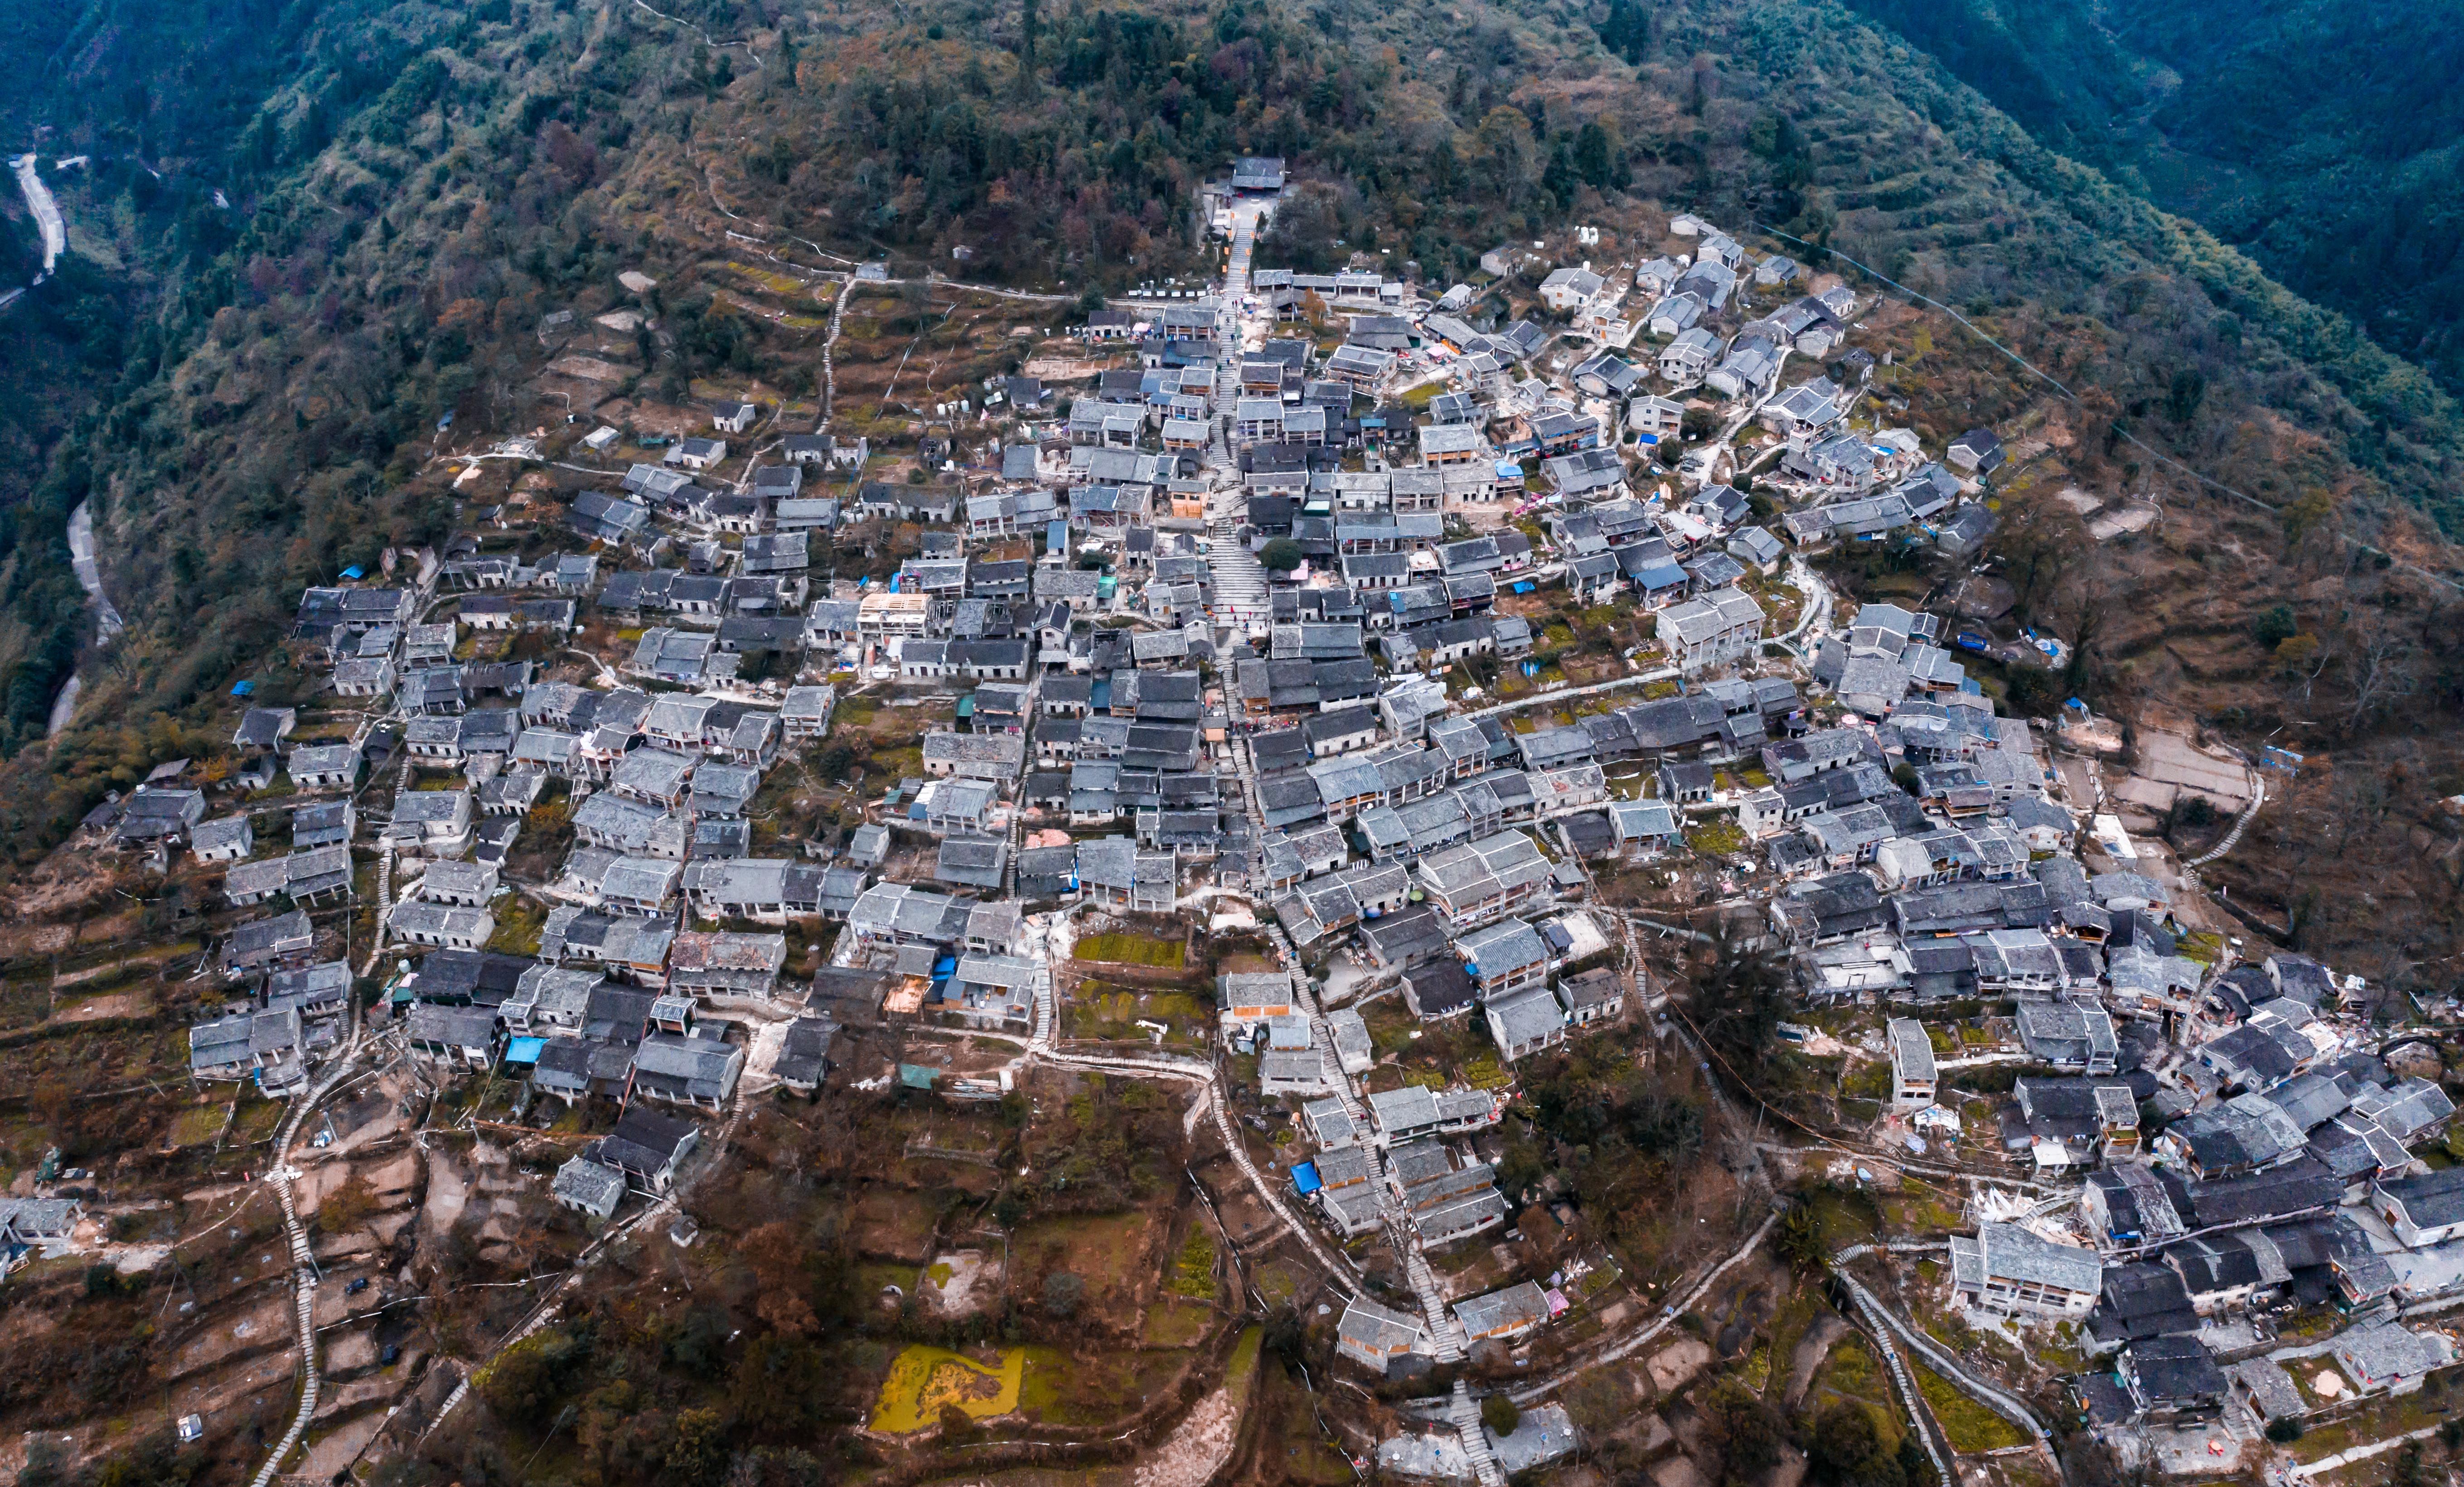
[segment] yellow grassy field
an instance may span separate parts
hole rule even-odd
[[[1016,1410],[1024,1363],[1023,1349],[1004,1350],[998,1367],[989,1367],[955,1351],[918,1345],[907,1347],[893,1362],[878,1397],[870,1428],[900,1434],[935,1427],[945,1405],[956,1405],[971,1417],[982,1420]]]

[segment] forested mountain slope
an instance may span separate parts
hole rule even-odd
[[[89,11],[48,41],[44,90],[10,116],[21,139],[39,120],[47,153],[93,152],[98,164],[63,188],[86,267],[134,306],[33,500],[10,533],[0,741],[18,755],[0,793],[11,850],[40,851],[108,784],[125,784],[165,732],[202,725],[235,676],[292,685],[269,655],[303,585],[447,530],[452,505],[429,462],[445,414],[461,442],[561,419],[534,388],[546,313],[606,309],[624,268],[662,279],[643,378],[677,391],[713,368],[809,387],[818,357],[812,326],[752,312],[701,269],[716,254],[774,251],[824,266],[887,254],[904,273],[949,267],[963,245],[967,276],[1078,293],[1198,269],[1189,187],[1238,150],[1287,153],[1310,189],[1275,247],[1293,258],[1382,247],[1451,275],[1500,238],[1551,231],[1630,191],[1822,244],[1962,310],[2074,390],[2079,477],[2132,488],[2164,472],[2121,438],[2120,427],[2266,504],[2333,514],[2348,532],[2443,568],[2445,551],[2408,514],[2464,514],[2464,426],[2448,396],[2341,317],[2292,295],[2226,246],[2044,145],[1947,69],[1838,6],[1807,0],[1608,7],[1588,16],[1539,6],[1231,4],[1175,11],[950,3],[816,10],[710,0],[672,12],[579,0],[491,0],[471,8],[363,0],[326,8]],[[58,518],[91,493],[115,597],[132,623],[70,735],[27,753],[85,624],[68,595]],[[1919,418],[1986,421],[2020,412],[2046,387],[2014,368]],[[55,23],[11,0],[5,24],[22,36]]]
[[[2194,218],[2298,292],[2358,319],[2387,348],[2425,366],[2453,390],[2464,383],[2464,262],[2457,255],[2464,212],[2464,105],[2453,86],[2464,54],[2451,10],[2414,3],[2362,8],[2307,0],[2259,7],[2195,0],[2119,7],[2083,0],[1853,0],[1860,13],[1893,29],[1990,98],[2051,148],[2108,169],[2162,206]]]

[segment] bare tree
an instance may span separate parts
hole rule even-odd
[[[2388,787],[2384,772],[2367,769],[2338,773],[2334,793],[2339,838],[2336,849],[2340,856],[2349,850],[2358,837],[2366,837],[2385,820],[2390,805]]]
[[[1992,548],[2003,563],[2013,591],[2015,612],[2035,620],[2038,601],[2052,599],[2078,562],[2080,554],[2093,545],[2076,514],[2051,495],[2041,493],[2007,502]]]
[[[2101,658],[2101,645],[2110,627],[2124,617],[2123,599],[2113,573],[2100,552],[2092,549],[2082,557],[2071,561],[2061,605],[2064,625],[2070,632],[2072,650],[2063,677],[2064,685],[2075,695],[2080,694],[2093,678]]]
[[[2412,689],[2415,681],[2409,664],[2414,652],[2413,639],[2391,624],[2384,609],[2371,609],[2357,626],[2350,646],[2350,673],[2355,695],[2344,724],[2346,732],[2354,732]]]

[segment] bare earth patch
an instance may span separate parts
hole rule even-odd
[[[1236,1440],[1240,1410],[1228,1389],[1218,1389],[1201,1400],[1147,1459],[1138,1465],[1133,1479],[1134,1487],[1205,1487],[1229,1455]]]

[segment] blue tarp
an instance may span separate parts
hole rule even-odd
[[[365,577],[365,570],[361,566],[356,564],[343,569],[339,577],[346,580],[357,580]]]
[[[1312,1193],[1324,1186],[1312,1162],[1302,1162],[1293,1167],[1291,1173],[1296,1192],[1305,1196]]]
[[[506,1062],[534,1064],[544,1050],[545,1039],[539,1037],[517,1037],[509,1041],[506,1056]]]
[[[234,684],[231,690],[231,695],[237,697],[247,697],[253,693],[255,683],[252,680],[243,680]]]

